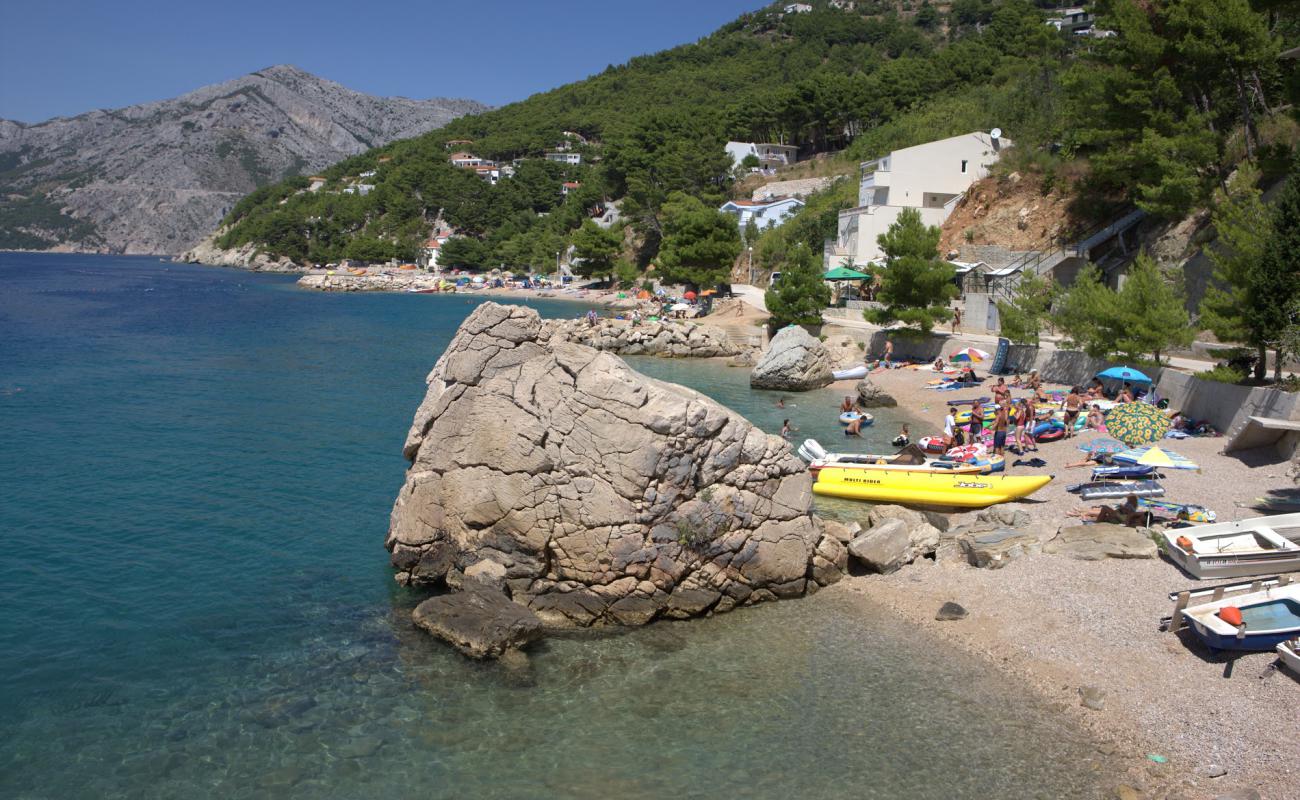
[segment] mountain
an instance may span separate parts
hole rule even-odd
[[[30,124],[0,119],[0,248],[97,252],[177,254],[211,231],[237,200],[257,188],[293,175],[310,174],[351,155],[440,127],[458,116],[482,112],[488,107],[471,100],[437,98],[426,100],[365,95],[291,66],[281,64],[167,100]]]

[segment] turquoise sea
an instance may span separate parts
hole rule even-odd
[[[0,254],[0,798],[654,798],[662,797],[947,798],[1100,796],[1106,768],[1093,743],[1005,676],[934,643],[872,605],[832,592],[687,623],[658,624],[622,635],[550,640],[535,649],[525,673],[468,661],[413,629],[408,611],[421,598],[394,585],[383,544],[390,503],[403,478],[402,442],[427,373],[475,298],[404,295],[332,295],[297,290],[292,278],[172,264],[149,258]],[[803,436],[839,437],[832,394],[801,395],[777,410],[774,395],[749,392],[744,369],[637,358],[637,368],[709,392],[774,433],[787,415]],[[900,418],[885,413],[861,449],[894,436]],[[577,315],[584,307],[538,302],[543,315]]]

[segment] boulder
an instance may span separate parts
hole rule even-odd
[[[508,650],[520,648],[543,635],[542,621],[529,609],[512,601],[500,590],[476,580],[464,581],[460,591],[431,598],[418,605],[413,613],[413,620],[417,626],[452,645],[472,658],[496,658]]]
[[[1036,554],[1042,551],[1042,536],[1033,529],[1019,530],[1008,528],[998,528],[990,531],[959,534],[957,538],[969,564],[976,567],[994,569],[1001,568],[1014,559],[1026,554]]]
[[[910,561],[911,543],[908,528],[902,519],[888,519],[852,539],[848,546],[848,553],[874,571],[882,573],[893,572]]]
[[[857,401],[858,406],[865,408],[882,407],[897,407],[897,400],[882,390],[868,378],[862,380],[856,385]]]
[[[935,618],[938,621],[954,621],[963,619],[968,616],[968,612],[962,605],[950,601],[944,603],[937,612]]]
[[[836,579],[846,560],[842,545],[811,512],[811,483],[805,466],[780,437],[765,434],[738,415],[699,393],[640,375],[615,356],[555,336],[534,310],[488,302],[471,312],[428,377],[428,392],[417,410],[403,452],[412,463],[394,505],[386,544],[400,584],[436,587],[491,582],[549,626],[640,625],[658,618],[697,616],[779,597],[798,596]]]
[[[833,380],[831,361],[829,354],[819,341],[802,328],[795,326],[789,326],[780,330],[772,339],[766,352],[751,372],[750,384],[753,388],[792,391],[806,391],[821,388],[830,384]]]
[[[1043,546],[1043,552],[1064,555],[1081,560],[1101,560],[1107,558],[1124,558],[1149,559],[1157,557],[1158,549],[1148,528],[1135,528],[1109,523],[1100,523],[1089,525],[1064,525],[1055,536]]]

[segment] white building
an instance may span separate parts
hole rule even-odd
[[[804,206],[804,202],[794,197],[776,197],[764,201],[748,200],[732,200],[722,205],[719,210],[737,216],[740,228],[745,228],[752,219],[761,231],[780,224]]]
[[[798,146],[769,143],[758,143],[729,141],[724,148],[731,157],[733,166],[738,165],[748,156],[752,155],[758,158],[761,167],[785,166],[796,163],[798,159]]]
[[[423,249],[423,266],[428,271],[438,271],[439,257],[441,247],[450,236],[447,234],[438,234],[428,239],[425,243]]]
[[[865,266],[881,257],[878,239],[906,208],[918,209],[925,225],[940,225],[946,220],[955,204],[974,182],[987,176],[1002,149],[1012,145],[1009,140],[980,131],[895,151],[882,158],[862,164],[858,207],[840,212],[836,241],[828,243],[825,253],[828,268],[841,265],[848,257],[855,268]]]
[[[786,14],[805,13],[812,12],[813,8],[810,4],[802,3],[792,3],[784,6],[784,11]]]
[[[579,165],[581,162],[581,154],[576,152],[569,152],[554,151],[545,153],[546,160],[573,165]]]
[[[485,160],[467,152],[456,152],[449,157],[450,163],[454,166],[462,168],[470,168],[479,166],[487,163]]]

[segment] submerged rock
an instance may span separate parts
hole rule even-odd
[[[793,391],[806,391],[821,388],[833,382],[831,358],[822,343],[802,328],[795,326],[790,326],[780,330],[772,339],[766,352],[751,372],[750,383],[753,388]]]
[[[770,599],[798,596],[838,578],[845,558],[842,545],[811,512],[811,482],[804,465],[781,438],[764,434],[740,416],[692,390],[644,377],[615,356],[555,338],[534,310],[486,302],[465,320],[428,379],[428,393],[417,411],[403,451],[412,462],[393,509],[387,542],[399,583],[418,585],[498,583],[516,606],[527,609],[546,625],[644,624],[655,619],[697,616]],[[427,621],[456,595],[444,595],[421,606]],[[491,655],[502,648],[489,644],[469,647]]]
[[[421,603],[412,614],[416,625],[452,645],[465,654],[475,658],[498,658],[509,650],[521,648],[541,636],[543,627],[540,619],[530,610],[510,600],[501,590],[479,581],[470,580],[463,583],[460,591],[431,598]]]

